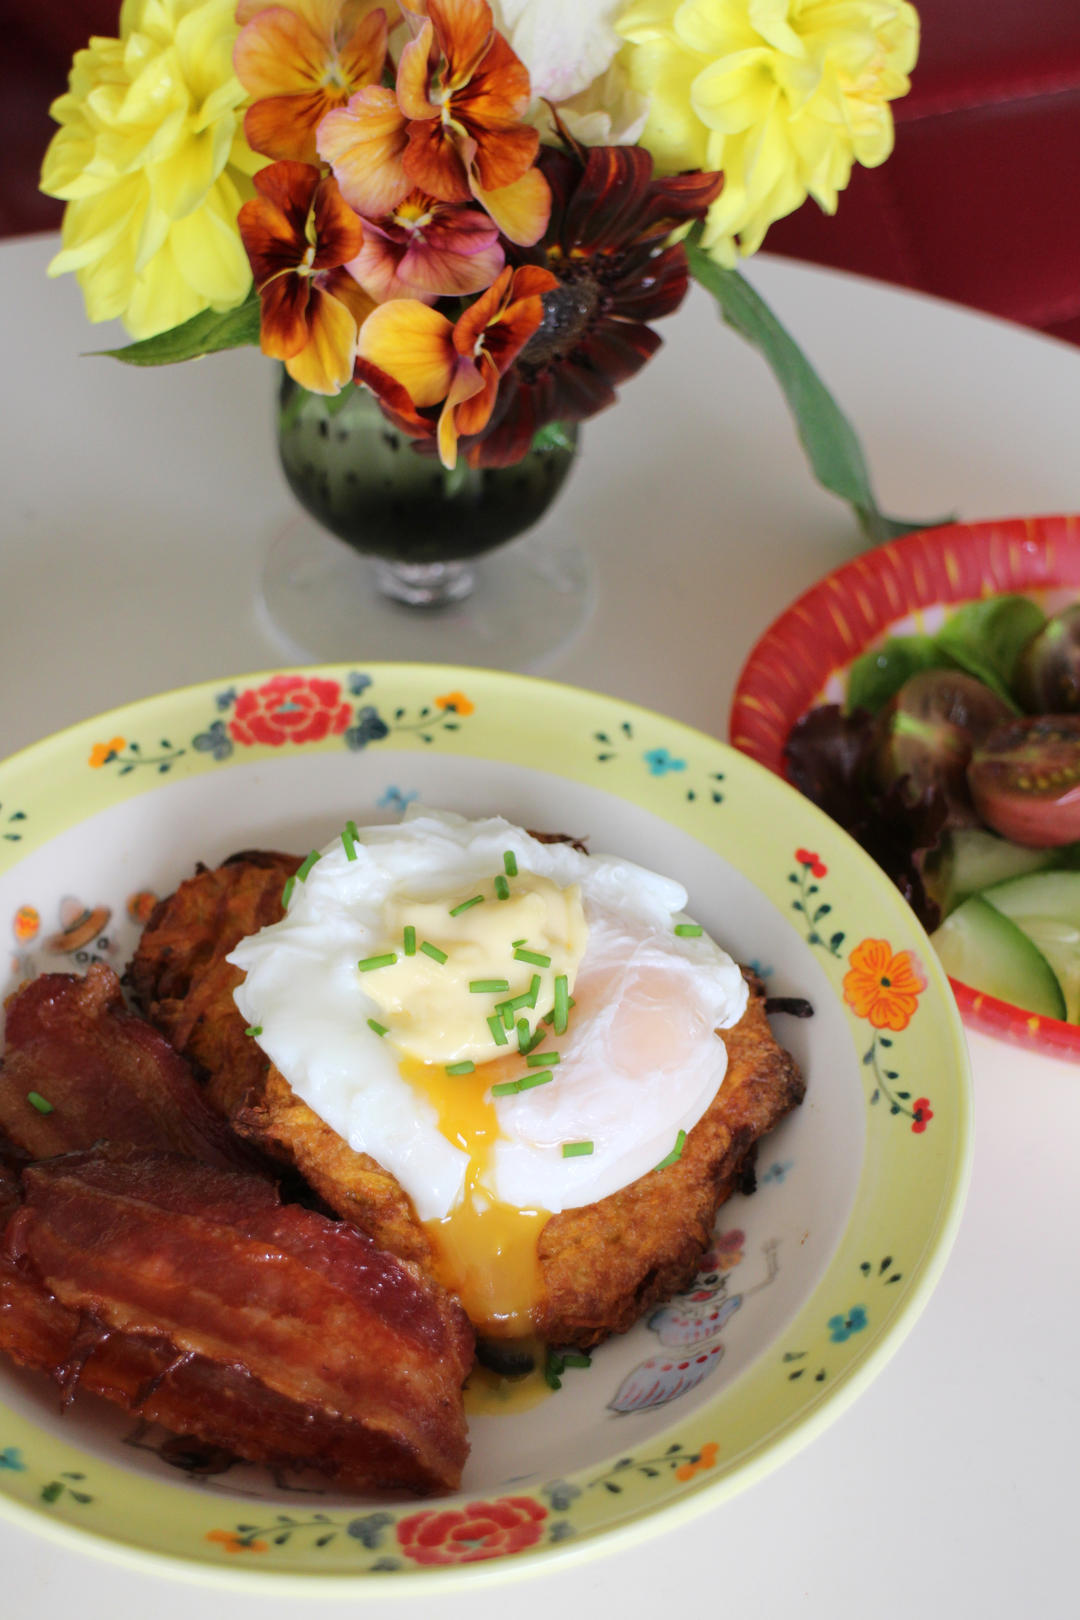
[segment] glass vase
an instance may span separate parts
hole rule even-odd
[[[281,467],[302,512],[284,528],[271,547],[263,577],[263,599],[273,625],[293,653],[328,661],[387,658],[531,668],[568,641],[592,606],[589,571],[584,556],[558,532],[531,535],[568,479],[577,451],[576,427],[553,434],[509,468],[472,468],[463,457],[448,471],[434,454],[423,453],[385,418],[368,389],[350,387],[334,398],[308,393],[283,372],[278,396],[277,441]]]

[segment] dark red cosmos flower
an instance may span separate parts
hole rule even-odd
[[[690,274],[684,248],[667,240],[675,228],[702,217],[722,188],[723,175],[701,171],[654,179],[651,154],[635,146],[584,148],[567,139],[565,149],[543,148],[537,161],[553,193],[548,231],[534,248],[513,248],[510,262],[540,264],[557,278],[559,286],[543,296],[544,318],[501,385],[490,426],[468,446],[468,461],[479,466],[510,465],[525,455],[537,430],[550,422],[578,422],[614,403],[617,386],[633,376],[659,348],[661,340],[645,322],[672,313],[683,301]]]

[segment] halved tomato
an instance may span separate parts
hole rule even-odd
[[[976,811],[987,826],[1012,842],[1035,847],[1057,847],[1080,839],[1080,715],[1053,715],[1018,718],[996,727],[975,747],[966,772]]]

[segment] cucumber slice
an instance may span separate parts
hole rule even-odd
[[[1044,870],[1054,862],[1059,852],[1053,849],[1038,849],[1015,844],[983,828],[958,828],[950,834],[948,852],[942,864],[943,888],[942,910],[946,915],[970,895],[1017,877]]]
[[[947,973],[961,982],[1033,1013],[1057,1019],[1065,1017],[1065,1000],[1056,975],[1034,943],[1015,922],[978,895],[963,901],[930,938]]]
[[[1051,871],[1031,874],[995,885],[984,892],[983,898],[1015,923],[1029,938],[1049,963],[1059,981],[1066,1005],[1066,1019],[1071,1022],[1080,1022],[1080,872]]]

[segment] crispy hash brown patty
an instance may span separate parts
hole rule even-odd
[[[215,869],[201,868],[153,911],[128,971],[129,984],[143,1013],[204,1076],[209,1099],[239,1134],[299,1173],[330,1209],[366,1230],[381,1248],[436,1272],[432,1245],[397,1180],[368,1156],[354,1151],[300,1099],[248,1035],[232,994],[244,975],[225,959],[241,939],[282,916],[282,886],[301,863],[299,857],[269,852],[244,852]],[[552,1216],[541,1231],[538,1248],[543,1291],[534,1318],[535,1331],[549,1343],[586,1349],[629,1327],[654,1304],[688,1284],[711,1237],[716,1211],[752,1172],[757,1142],[803,1099],[805,1084],[793,1059],[774,1039],[765,1016],[763,988],[754,975],[744,969],[750,992],[746,1011],[734,1029],[717,1033],[728,1049],[726,1080],[698,1124],[689,1132],[680,1160],[595,1203]]]

